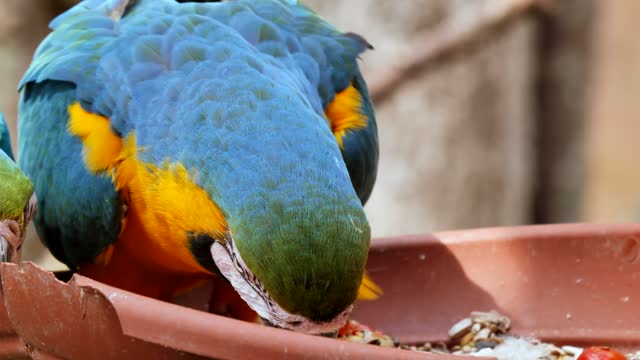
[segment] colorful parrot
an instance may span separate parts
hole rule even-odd
[[[0,261],[17,263],[20,259],[20,248],[23,242],[27,227],[36,210],[36,199],[33,184],[18,167],[14,161],[11,146],[9,132],[2,113],[0,116]]]
[[[216,274],[222,276],[268,325],[313,334],[335,333],[346,321],[356,297],[375,298],[379,289],[364,275],[370,240],[370,229],[363,209],[376,179],[378,156],[377,130],[373,108],[356,58],[371,46],[357,34],[340,32],[310,10],[292,0],[245,0],[199,3],[170,0],[85,0],[51,22],[52,33],[43,41],[21,83],[19,158],[21,166],[34,183],[39,199],[35,228],[54,256],[74,270],[108,284],[165,300]]]

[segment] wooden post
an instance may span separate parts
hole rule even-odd
[[[539,80],[537,98],[536,144],[537,182],[535,197],[533,221],[538,223],[561,222],[575,222],[581,218],[585,181],[585,130],[588,113],[589,90],[591,74],[595,5],[592,0],[563,0],[555,2],[555,10],[549,15],[540,15],[538,56],[539,62]]]

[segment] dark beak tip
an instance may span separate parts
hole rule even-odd
[[[319,336],[336,339],[338,335],[338,330],[330,332],[318,334]],[[273,324],[268,320],[261,317],[260,318],[260,319],[264,325],[271,327],[277,328],[281,328]]]
[[[264,325],[271,327],[277,327],[274,325],[268,320],[262,317],[260,317],[260,319]]]
[[[326,333],[321,333],[320,336],[325,337],[336,339],[338,335],[338,331],[337,330],[332,332]]]

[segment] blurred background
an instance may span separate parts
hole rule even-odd
[[[640,217],[640,170],[636,169],[635,155],[640,153],[640,142],[634,139],[640,132],[640,101],[635,100],[640,91],[640,44],[634,40],[640,26],[635,16],[640,12],[640,2],[633,0],[602,1],[578,0],[408,0],[401,3],[384,0],[305,0],[308,5],[342,30],[361,33],[376,49],[363,55],[362,67],[376,106],[381,152],[378,181],[367,209],[375,237],[476,227],[576,221],[634,221]],[[0,107],[9,121],[15,144],[15,124],[18,96],[15,87],[29,63],[35,47],[48,32],[47,23],[74,1],[34,0],[3,0],[0,6]],[[52,268],[59,266],[48,257],[31,228],[24,256]]]

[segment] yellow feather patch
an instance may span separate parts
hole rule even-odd
[[[136,143],[136,139],[135,134],[129,134],[124,142],[121,153],[115,158],[116,166],[116,171],[113,172],[113,183],[119,191],[127,187],[127,185],[133,182],[137,174],[137,161],[136,161],[138,149]],[[126,201],[130,202],[128,195]]]
[[[127,136],[113,179],[116,188],[128,194],[130,221],[128,225],[137,229],[132,236],[125,232],[122,238],[135,237],[137,251],[144,251],[152,265],[179,272],[196,273],[206,272],[194,258],[189,248],[188,232],[199,234],[207,234],[216,239],[222,239],[228,228],[222,212],[210,198],[206,191],[192,181],[189,173],[181,163],[167,163],[160,167],[140,161],[136,156],[137,152],[135,134]]]
[[[365,274],[358,292],[358,300],[375,300],[380,297],[383,293],[382,289],[376,284],[373,281],[367,274]]]
[[[111,130],[110,123],[108,118],[85,111],[77,101],[68,107],[70,117],[68,124],[68,132],[80,138],[83,144],[83,154],[85,163],[90,171],[97,173],[110,170],[113,165],[115,160],[121,152],[122,146],[122,139]]]
[[[187,169],[181,164],[168,162],[160,167],[152,164],[147,164],[138,159],[137,154],[145,149],[137,147],[135,134],[129,134],[124,141],[110,129],[110,119],[85,111],[77,102],[69,106],[69,120],[67,125],[69,133],[78,137],[83,142],[83,154],[86,167],[94,173],[108,172],[111,176],[114,185],[127,209],[127,216],[122,221],[122,230],[117,242],[103,251],[95,260],[98,265],[108,265],[115,253],[123,252],[150,268],[161,269],[179,273],[209,273],[195,259],[189,247],[188,233],[207,234],[216,239],[222,239],[227,229],[227,224],[221,211],[209,197],[205,190],[193,182]]]
[[[332,131],[341,149],[343,148],[343,139],[347,132],[366,127],[368,119],[361,111],[362,100],[362,96],[358,90],[352,85],[335,95],[334,100],[329,104],[325,110],[325,115],[329,122]]]

